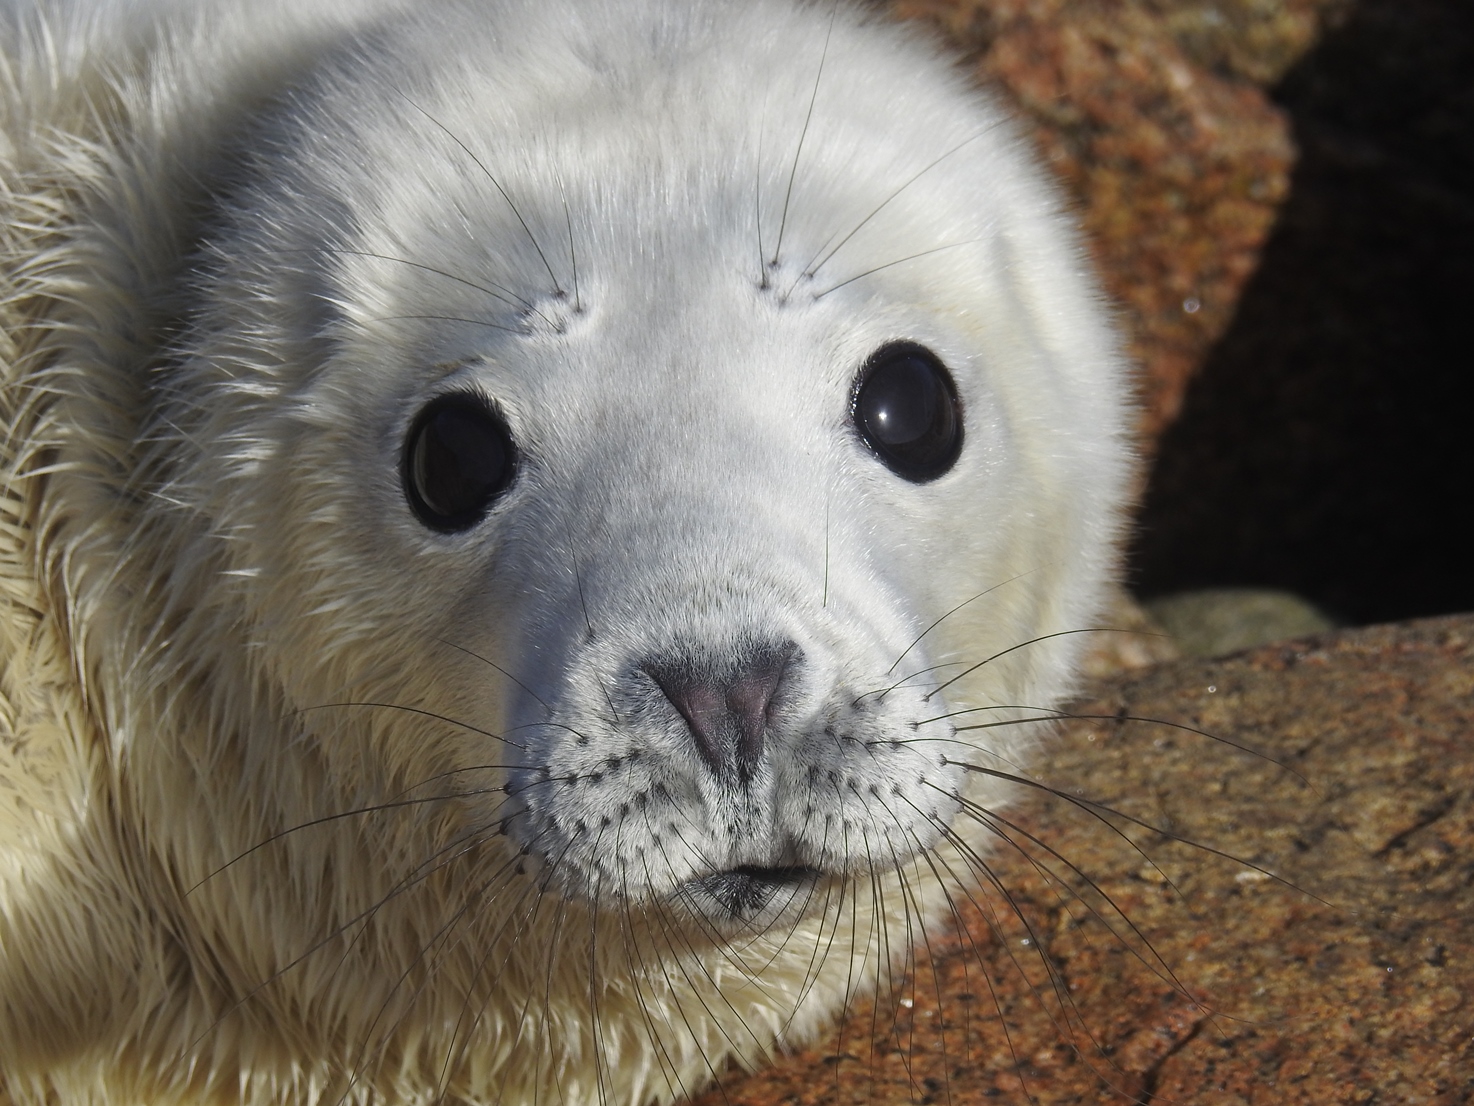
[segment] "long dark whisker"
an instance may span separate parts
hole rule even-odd
[[[1004,1007],[995,984],[988,972],[984,969],[979,973],[988,990],[994,1008],[999,1014],[998,1022],[1012,1063],[1013,1070],[1017,1073],[1021,1071],[1021,1059],[1008,1024],[1008,1020],[1004,1013]],[[1006,940],[991,901],[984,904],[979,902],[967,888],[966,883],[958,878],[949,865],[942,861],[957,882],[967,900],[985,921],[991,931],[998,940],[1000,947],[1005,948],[1010,960],[1018,966],[1011,949],[1008,949]],[[952,843],[964,860],[968,860],[970,851],[951,829],[943,825],[939,829],[943,838]],[[998,884],[997,878],[986,864],[976,860],[973,865],[989,884]],[[962,924],[958,917],[960,931],[967,935],[967,940],[979,958],[980,966],[982,961],[982,951],[978,949],[969,928]],[[1022,976],[1037,998],[1042,998],[1019,967]],[[957,917],[952,897],[948,893],[948,901]],[[1042,946],[1034,945],[1041,957],[1043,960]],[[1027,1085],[1020,1074],[1021,1082],[1027,1095]],[[942,860],[937,854],[929,852],[928,855]],[[1027,931],[1028,926],[1027,921],[1021,918],[1024,924]],[[1052,967],[1046,964],[1046,972]]]
[[[894,987],[890,991],[893,1015],[890,1033],[896,1044],[909,1083],[914,1091],[926,1095],[926,1090],[917,1079],[911,1060],[915,1050],[916,1022],[914,1015],[908,1023],[908,1040],[902,1041],[894,1007],[897,1002],[911,1010],[916,1009],[919,966],[916,959],[917,937],[914,922],[922,913],[904,869],[904,862],[888,840],[882,840],[893,861],[889,871],[893,873],[900,890],[905,928],[905,968],[902,978],[903,984],[909,983],[910,993],[909,1004],[905,998],[897,999]],[[887,805],[877,789],[872,787],[869,793],[885,812],[891,824],[900,825],[894,813]],[[930,961],[940,1003],[942,990],[937,972],[936,957],[932,955]],[[868,810],[871,803],[852,786],[852,791]],[[930,939],[922,925],[921,939],[931,954]],[[871,877],[878,887],[885,874],[874,871]],[[947,1101],[951,1101],[950,1078],[946,1078],[945,1089]],[[874,869],[874,855],[870,852],[867,834],[867,858]],[[948,1070],[943,1043],[943,1071]]]
[[[961,888],[963,884],[943,858],[934,853],[931,849],[918,848],[917,856],[926,862],[946,902],[955,930],[962,942],[971,947],[973,956],[981,963],[982,954],[963,918],[948,882]],[[968,1054],[971,1031],[972,1012],[970,1004],[963,1003],[962,1036],[965,1059]],[[964,993],[972,993],[972,984],[969,955],[962,955],[958,957],[963,974]],[[933,820],[903,796],[904,801],[925,820],[936,824]],[[939,1007],[942,998],[939,993]],[[946,1031],[939,1027],[939,1032]],[[991,980],[988,984],[991,990]]]
[[[907,655],[929,634],[943,622],[970,604],[987,595],[1030,574],[1034,570],[1030,570],[1011,577],[980,591],[959,603],[939,617],[918,634],[900,654],[883,675],[889,676]]]
[[[654,911],[660,921],[667,945],[674,952],[674,939],[678,938],[712,988],[746,1031],[748,1035],[760,1050],[763,1046],[763,1038],[755,1033],[743,1015],[732,1003],[699,956],[694,955],[696,951],[679,927],[672,922],[662,905]],[[684,965],[681,957],[675,956],[677,967],[689,986],[692,993],[735,1051],[740,1054],[741,1050],[714,1013]],[[762,981],[744,967],[748,980],[771,1002],[777,1001]],[[697,920],[705,934],[716,944],[723,944],[721,937],[710,924],[697,916]],[[652,834],[670,873],[675,870],[661,840]],[[649,868],[646,860],[646,879],[650,882]],[[683,844],[690,846],[682,837]],[[681,836],[677,827],[677,837]]]
[[[944,992],[936,953],[925,925],[918,922],[925,915],[911,882],[906,879],[903,860],[896,854],[895,846],[888,843],[906,909],[908,947],[914,950],[917,944],[914,930],[919,928],[921,944],[925,947],[939,1010],[944,1006]],[[945,1026],[939,1022],[937,1029],[938,1046],[942,1064],[944,1095],[947,1102],[952,1102],[950,1075],[950,1066],[948,1062]],[[893,825],[902,826],[901,822],[878,792],[872,792],[873,796],[887,815]],[[912,988],[914,1005],[917,972],[913,954]],[[908,830],[907,835],[917,847],[917,852],[924,852],[914,833]],[[914,1045],[916,1024],[913,1016],[910,1031]],[[917,863],[916,852],[910,858],[914,867]],[[913,927],[913,918],[919,923]]]
[[[842,918],[844,881],[840,881],[838,907],[834,906],[834,882],[826,880],[824,898],[819,913],[819,929],[803,980],[787,1016],[782,1023],[778,1035],[782,1036],[787,1032],[811,990],[817,985],[820,971],[828,961],[837,937]],[[797,932],[799,921],[812,909],[817,883],[810,887],[803,909],[798,912],[789,933],[774,954],[775,959]],[[824,928],[833,908],[835,917],[829,925],[829,939],[824,939]]]
[[[714,1017],[712,1009],[701,996],[700,992],[682,965],[682,960],[672,938],[672,930],[679,931],[679,923],[664,904],[653,904],[653,910],[668,957],[653,945],[657,935],[652,931],[652,953],[659,968],[660,975],[674,1001],[675,1011],[684,1024],[686,1035],[697,1036],[686,1006],[679,997],[679,991],[667,965],[674,960],[686,984],[688,992],[701,1004],[708,1020],[716,1023],[721,1033],[734,1053],[742,1054],[740,1048],[719,1020]],[[702,964],[702,971],[747,1033],[760,1043],[759,1039],[745,1020],[715,983],[708,969]],[[716,1070],[711,1060],[703,1049],[701,1057],[710,1079],[715,1082],[724,1101],[731,1103],[725,1089],[718,1081],[721,1073]],[[694,952],[688,942],[683,942],[688,953]],[[667,1015],[666,1024],[671,1025],[671,1019]]]
[[[1050,640],[1067,636],[1089,633],[1118,633],[1133,634],[1142,632],[1114,627],[1087,627],[1076,629],[1066,630],[1040,635],[1006,648],[967,668],[962,672],[940,685],[927,695],[927,700],[939,693],[952,684],[1002,657],[1024,648]]]
[[[1066,790],[1020,775],[944,757],[944,763],[959,767],[966,771],[984,775],[1030,788],[1064,801],[1091,815],[1123,838],[1155,868],[1155,862],[1105,816],[1115,817],[1167,839],[1248,868],[1326,906],[1335,905],[1252,861],[1191,838],[1179,835],[1111,806],[1073,794]]]
[[[883,970],[893,992],[893,974],[886,926],[882,916],[880,888],[873,868],[866,868],[863,873],[871,894],[870,918],[865,947],[867,959],[873,946],[876,951],[874,984],[868,1040],[870,1057],[868,1068],[870,1099],[874,1101],[877,1076],[876,1068],[879,1061],[875,1047],[879,1032],[879,1014],[882,974]],[[844,845],[846,858],[852,854],[849,825],[846,820],[844,827]],[[862,829],[861,836],[868,857],[868,837]]]
[[[829,591],[831,526],[830,522],[832,491],[832,486],[826,489],[824,524],[824,563],[821,608],[827,609],[827,600]]]
[[[712,923],[693,910],[687,909],[687,917],[696,922],[704,935],[715,945],[727,945],[730,953],[741,963],[743,955],[753,939],[763,935],[749,927],[749,944],[740,949],[730,945]],[[672,823],[671,828],[683,845],[700,857],[705,868],[716,870],[716,865],[699,849],[693,846],[682,833],[679,826]],[[668,870],[674,877],[675,869],[663,842],[651,831],[651,837],[655,841]],[[754,974],[746,969],[744,964],[744,970],[750,980],[771,999],[772,997]],[[704,965],[700,965],[703,973],[718,993],[722,992]],[[695,823],[690,813],[684,810],[678,810],[681,815],[695,827]],[[695,951],[688,941],[682,941],[689,953]],[[647,884],[650,880],[649,865],[647,860],[645,864]],[[649,814],[646,810],[645,815],[647,829],[650,829]],[[661,914],[663,919],[669,921],[662,907]],[[734,1013],[741,1019],[741,1014],[732,1008]],[[760,1044],[760,1039],[754,1034],[754,1040]],[[723,995],[724,1001],[731,1002]]]
[[[360,927],[359,935],[364,931],[360,926],[391,901],[418,885],[438,871],[490,841],[483,827],[468,832],[435,852],[395,885],[379,900],[339,925],[287,963],[263,979],[233,1002],[190,1043],[191,1050],[196,1047],[232,1013],[243,1006],[266,988],[354,927]],[[486,886],[515,866],[515,858],[487,882]],[[351,944],[343,958],[351,951]]]
[[[634,982],[637,999],[636,1003],[645,1026],[647,1040],[655,1051],[659,1062],[659,1067],[667,1089],[674,1098],[679,1090],[679,1098],[683,1101],[691,1097],[693,1091],[687,1085],[656,1024],[649,1003],[640,988],[640,980],[645,977],[655,978],[635,931],[635,925],[628,902],[621,905],[627,954],[634,960],[639,972]],[[670,1015],[664,1012],[663,1021],[668,1030],[674,1028]],[[665,975],[662,962],[660,970]],[[666,976],[666,986],[671,986]],[[654,954],[659,963],[658,952]]]
[[[818,66],[810,100],[790,171],[785,193],[778,236],[770,264],[776,266],[779,262],[793,188],[804,144],[812,119],[826,61],[834,24],[838,9],[838,4],[836,0],[830,19]]]
[[[491,954],[506,933],[511,932],[511,941],[493,979],[505,972],[512,957],[516,955],[520,940],[525,933],[535,932],[535,923],[544,903],[548,900],[546,877],[530,884],[519,899],[526,898],[533,891],[537,892],[529,912],[518,926],[511,913],[488,938],[488,950],[473,978],[473,982],[482,979]],[[554,915],[553,930],[547,943],[548,988],[551,988],[551,977],[557,962],[557,947],[570,900],[560,897],[557,901],[557,911]],[[508,1053],[513,1053],[519,1045],[528,1022],[528,1013],[535,996],[534,988],[529,987],[517,1020],[517,1031]],[[462,1057],[473,1043],[470,1035],[480,1024],[487,1005],[483,999],[481,1008],[475,1016],[460,1049]],[[576,843],[570,839],[556,857],[550,858],[547,865],[548,870],[556,870]],[[542,1051],[538,1049],[531,1080],[534,1088],[538,1088],[538,1073],[541,1069]],[[538,1025],[548,1032],[547,1014],[551,1007],[550,998],[544,997],[544,1017]],[[461,1019],[473,996],[472,988],[467,988],[466,1000],[461,1007]],[[451,1050],[447,1050],[447,1072],[450,1068]],[[497,1102],[500,1103],[506,1088],[498,1092]],[[557,1080],[557,1068],[551,1068],[553,1078]],[[457,1033],[461,1022],[457,1018]],[[482,897],[478,894],[472,901]],[[551,1047],[551,1037],[547,1038]]]
[[[460,148],[491,182],[506,202],[521,226],[549,275],[555,294],[564,295],[563,290],[544,252],[519,209],[499,180],[470,148],[452,131],[402,91],[397,89],[393,90],[444,133]]]
[[[1000,944],[1036,999],[1040,1001],[1040,1007],[1063,1040],[1067,1041],[1074,1050],[1086,1063],[1090,1063],[1077,1042],[1071,1027],[1076,1025],[1104,1062],[1119,1071],[1118,1067],[1110,1058],[1101,1042],[1090,1028],[1067,982],[1044,953],[1044,946],[1040,941],[1025,917],[1019,911],[1018,904],[1010,901],[1014,913],[1029,935],[1027,940],[1044,968],[1064,1022],[1060,1023],[1043,1000],[1043,996],[1029,979],[1000,929],[994,912],[990,908],[985,910],[963,886],[963,894],[984,917],[991,916],[990,926],[999,938]],[[1047,868],[1043,868],[1035,859],[993,824],[984,818],[977,818],[980,824],[985,825],[991,833],[1004,840],[1025,858],[1048,886],[1053,890],[1057,901],[1068,916],[1075,917],[1067,899],[1060,893],[1059,886],[1069,886],[1056,878]],[[958,835],[948,827],[939,827],[945,837],[953,846],[964,861],[970,861],[991,883],[998,884],[997,878],[984,860]],[[1122,1089],[1113,1085],[1097,1070],[1097,1076],[1124,1095]],[[945,860],[938,857],[955,880],[956,874]],[[1151,949],[1151,944],[1143,938],[1144,943]],[[1099,917],[1099,913],[1092,909],[1092,913]],[[1070,890],[1078,900],[1079,895]],[[1189,994],[1189,1000],[1196,1002]],[[1117,938],[1118,943],[1125,944]],[[988,978],[985,971],[983,977]]]
[[[795,910],[791,895],[785,909],[793,911],[794,918],[782,940],[764,952],[759,949],[759,955],[765,957],[755,969],[747,964],[748,953],[769,935],[769,930],[758,929],[753,923],[747,923],[748,939],[741,947],[725,942],[751,983],[758,984],[769,968],[776,964],[798,932],[800,924],[812,909],[820,880],[814,880],[809,884],[802,906]],[[822,963],[821,948],[827,950],[823,935],[824,919],[827,915],[831,894],[826,886],[825,898],[819,922],[819,931],[797,996],[791,1005],[789,1016],[783,1023],[784,1028],[788,1025],[815,980],[812,975],[816,962]],[[832,946],[833,937],[832,933],[828,945]]]
[[[637,969],[632,980],[636,996],[636,1004],[645,1027],[648,1041],[656,1053],[661,1073],[671,1094],[676,1095],[677,1083],[682,1100],[691,1097],[691,1088],[687,1087],[679,1069],[656,1026],[650,1007],[641,988],[643,981],[654,981],[655,975],[641,948],[633,914],[628,898],[624,897],[620,902],[619,914],[626,951]],[[671,983],[657,952],[656,959],[668,988]],[[662,1011],[662,1017],[667,1028],[673,1028],[669,1012]],[[647,884],[651,879],[647,859],[645,867]]]
[[[826,253],[823,248],[804,266],[804,275],[813,277],[862,229],[888,205],[921,178],[937,166],[973,142],[997,129],[999,122],[977,132],[960,142],[933,160],[898,187],[874,208]],[[823,258],[815,263],[822,252]]]
[[[558,180],[568,234],[572,281],[574,296],[574,312],[579,315],[582,311],[575,238],[565,184],[560,172]]]
[[[588,964],[589,1012],[593,1039],[593,1054],[598,1101],[602,1105],[608,1102],[608,1090],[606,1086],[605,1061],[607,1045],[601,1034],[602,1022],[599,1012],[599,995],[598,988],[601,975],[598,962],[599,913],[603,880],[602,870],[596,866],[594,873],[594,885],[592,889],[590,913],[591,917]],[[592,854],[597,857],[604,830],[602,826],[593,841]]]
[[[808,994],[817,983],[820,969],[829,960],[842,923],[848,878],[842,875],[838,880],[821,879],[825,886],[824,897],[819,913],[819,929],[802,984],[778,1033],[779,1038],[787,1032]],[[796,915],[788,934],[773,953],[769,963],[774,962],[797,932],[801,919],[809,915],[820,880],[816,880],[810,887],[803,906]],[[819,873],[826,870],[829,844],[826,838],[819,860],[814,866]],[[852,928],[850,954],[847,958],[847,978],[853,978],[853,941],[854,933]],[[799,838],[806,836],[814,814],[812,808],[807,813]],[[824,925],[833,914],[828,937],[824,938]],[[842,1009],[848,1009],[847,998]],[[834,903],[837,892],[838,904]]]
[[[959,248],[981,242],[983,238],[975,238],[958,242],[950,243],[924,250],[872,267],[813,294],[815,301],[857,281],[886,269],[942,251]]]
[[[762,207],[762,156],[768,99],[768,91],[765,86],[762,110],[758,117],[758,128],[754,176],[754,208],[756,239],[759,267],[758,288],[765,290],[770,286],[767,257],[763,242]]]
[[[918,1000],[918,970],[916,940],[912,924],[912,908],[903,873],[898,869],[893,869],[900,891],[904,917],[904,938],[901,977],[901,989],[904,993],[896,1000],[900,1007],[911,1012],[903,1041],[901,1029],[901,1016],[896,1008],[892,1006],[889,1034],[900,1054],[902,1066],[913,1093],[926,1094],[915,1069],[917,1022],[915,1012]],[[887,842],[887,848],[893,850]]]
[[[670,827],[679,841],[699,858],[706,869],[717,872],[717,866],[704,850],[693,845],[683,834],[679,825],[673,822]],[[656,843],[666,863],[666,870],[674,877],[675,867],[666,851],[663,843],[651,824],[649,810],[645,809],[642,813],[651,837]],[[698,830],[702,828],[696,822],[692,813],[677,803],[675,810],[689,825]],[[669,793],[663,783],[656,783],[656,793],[662,797],[669,799]],[[707,936],[716,942],[722,941],[721,935],[714,930],[707,930]],[[647,878],[649,873],[647,864]]]
[[[987,861],[952,828],[933,822],[958,853],[999,897],[1022,928],[1029,946],[1035,949],[1060,1009],[1066,1013],[1066,1022],[1061,1026],[1015,954],[994,906],[990,901],[985,908],[969,895],[969,899],[983,914],[999,945],[1034,995],[1059,1035],[1068,1040],[1069,1011],[1074,1010],[1079,1021],[1079,1012],[1059,969],[1043,953],[1045,945],[1017,898]],[[1033,864],[1033,858],[996,825],[984,817],[975,817],[976,821]],[[1036,868],[1051,887],[1056,882],[1048,872],[1040,869]],[[1006,1019],[999,1018],[1006,1025]]]
[[[256,988],[252,994],[298,964],[355,925],[370,917],[385,905],[458,859],[491,840],[487,832],[493,825],[504,824],[490,820],[482,825],[470,828],[433,853],[413,869],[378,901],[348,920]],[[550,777],[528,784],[514,792],[519,795],[533,788],[549,784],[576,781],[587,777],[578,773],[566,776]],[[514,796],[510,788],[487,789],[489,794],[502,789],[509,799]],[[502,870],[515,869],[518,860],[514,856]],[[489,814],[495,816],[505,805],[505,801]]]
[[[496,663],[470,649],[438,636],[435,640],[448,647],[459,651],[490,667],[511,681],[538,701],[548,713],[552,714],[552,709],[548,703],[525,683]]]
[[[836,1037],[835,1054],[842,1058],[845,1054],[844,1039],[848,1017],[860,983],[856,978],[856,950],[858,943],[858,907],[859,893],[853,886],[851,876],[846,872],[840,876],[841,901],[836,920],[837,927],[844,908],[845,894],[849,895],[850,913],[850,943],[849,954],[846,958],[846,978],[840,1014],[840,1022]],[[873,923],[866,937],[865,949],[859,958],[862,962],[868,956],[874,928]],[[840,1065],[835,1063],[835,1095],[838,1099],[841,1087]],[[826,850],[829,839],[826,833]]]
[[[1146,967],[1181,994],[1196,1002],[1190,992],[1140,929],[1096,880],[1052,846],[1010,819],[973,801],[963,800],[961,804],[970,817],[1010,844],[1046,882],[1053,886],[1061,906],[1068,914],[1074,915],[1057,888],[1068,885],[1054,869],[1044,864],[1003,829],[1008,830],[1044,852],[1108,904],[1114,914],[1124,921],[1129,930],[1153,955],[1150,960],[1140,954],[1134,944],[1123,937],[1107,917],[1085,897],[1072,890],[1072,896],[1101,924],[1118,944],[1128,950]],[[1153,870],[1159,873],[1174,893],[1183,896],[1179,887],[1162,871],[1153,858],[1116,827],[1102,819],[1113,832],[1133,848]]]
[[[491,886],[506,875],[504,868],[468,895],[457,910],[434,932],[407,965],[390,988],[385,1000],[364,1034],[359,1060],[355,1061],[348,1088],[338,1100],[340,1105],[348,1100],[348,1092],[359,1082],[372,1060],[365,1054],[386,1011],[390,1001],[421,964],[428,964],[424,977],[406,1000],[406,1011],[390,1026],[391,1030],[401,1024],[409,1009],[427,988],[438,964],[443,958],[445,949],[459,923]],[[351,949],[351,945],[339,962],[339,971]],[[533,891],[529,886],[522,891],[523,898]],[[452,1050],[459,1028],[452,1033]]]
[[[398,809],[500,792],[506,794],[506,787],[502,785],[412,799],[388,801],[312,819],[273,833],[213,870],[183,892],[186,898],[215,877],[260,850],[292,834],[315,827],[351,818]]]
[[[529,301],[503,286],[489,281],[483,284],[428,264],[377,252],[341,247],[320,246],[308,249],[287,249],[280,251],[287,254],[300,253],[324,253],[339,256],[361,257],[392,262],[434,274],[463,285],[528,312],[550,320]]]
[[[503,743],[526,752],[526,747],[505,737],[438,713],[420,708],[398,704],[367,701],[346,701],[342,702],[319,704],[294,709],[291,713],[299,714],[328,709],[357,708],[366,708],[398,711],[436,720]]]
[[[946,827],[940,827],[945,838],[1006,904],[1010,913],[1019,923],[1025,934],[1024,943],[1035,951],[1059,1010],[1057,1015],[1020,961],[991,902],[985,906],[969,893],[967,898],[983,917],[1005,955],[1034,998],[1061,1040],[1069,1043],[1076,1053],[1084,1058],[1075,1034],[1075,1026],[1106,1060],[1103,1047],[1090,1029],[1061,971],[1044,952],[1045,945],[1032,923],[994,870],[954,831]],[[1026,1097],[1032,1101],[1013,1040],[992,982],[985,970],[983,974],[1000,1015],[999,1023]],[[1022,853],[1018,845],[995,827],[988,826],[991,832]],[[1042,878],[1051,886],[1056,882],[1046,873],[1041,871]]]
[[[882,838],[881,843],[891,855],[894,867],[877,869],[873,877],[879,888],[888,872],[893,873],[900,888],[904,927],[899,978],[889,991],[892,1020],[889,1034],[897,1047],[908,1082],[914,1092],[925,1095],[925,1089],[918,1078],[913,1065],[916,1037],[916,1020],[914,1015],[909,1019],[906,1041],[901,1039],[897,1006],[914,1011],[917,1005],[918,987],[917,939],[914,932],[911,894],[893,846]],[[867,834],[867,861],[875,867],[875,855],[870,851]],[[870,804],[855,790],[856,794],[868,810]],[[879,798],[878,793],[871,792],[874,798]]]
[[[1153,945],[1112,898],[1096,882],[1056,850],[1002,816],[972,803],[968,815],[1024,858],[1053,892],[1066,915],[1076,917],[1061,889],[1065,889],[1109,932],[1118,946],[1125,949],[1151,972],[1209,1017],[1232,1017],[1211,1008],[1187,989]],[[1040,1005],[1062,1039],[1069,1041],[1079,1056],[1089,1064],[1069,1028],[1077,1025],[1098,1055],[1110,1068],[1120,1071],[1086,1021],[1066,981],[1043,952],[1043,947],[1029,922],[987,863],[953,829],[941,827],[948,840],[1008,901],[1015,917],[1021,922],[1049,978],[1065,1023],[1061,1026],[1047,1006]],[[1107,918],[1093,904],[1004,831],[1004,827],[1015,832],[1060,861],[1070,871],[1095,892],[1123,920],[1152,956],[1146,959],[1135,944],[1123,939]],[[1027,983],[1028,977],[1006,941],[999,942]],[[1095,1068],[1096,1075],[1124,1097],[1128,1097],[1124,1088],[1115,1085]],[[1036,997],[1042,998],[1036,988],[1029,984]],[[1148,855],[1147,862],[1157,867]]]
[[[555,920],[554,932],[549,944],[548,966],[542,998],[543,1012],[539,1024],[544,1039],[547,1043],[548,1065],[556,1080],[557,1066],[553,1057],[551,1015],[553,1007],[552,996],[552,981],[556,960],[557,941],[561,936],[563,923],[569,911],[569,899],[560,898]],[[533,999],[533,993],[530,988],[524,1012]],[[535,1068],[534,1083],[536,1085],[537,1073]],[[540,1066],[541,1058],[534,1063]],[[596,921],[597,915],[593,911],[592,915]],[[538,1049],[540,1056],[544,1049]],[[530,922],[527,931],[531,931]],[[519,1036],[522,1031],[519,1024]]]
[[[402,314],[387,316],[374,316],[372,321],[379,322],[408,321],[430,321],[462,323],[519,335],[526,336],[531,333],[527,328],[510,326],[481,319],[435,314]]]
[[[520,724],[508,728],[506,732],[510,733],[533,729],[548,729],[561,730],[573,735],[586,743],[592,739],[585,732],[567,724],[550,720],[540,720]]]
[[[535,892],[531,911],[523,925],[513,930],[506,919],[488,937],[485,951],[470,979],[446,1052],[439,1099],[443,1101],[448,1092],[450,1076],[454,1063],[464,1057],[484,1016],[487,1004],[484,998],[463,1035],[462,1027],[480,981],[485,978],[492,955],[505,934],[511,932],[511,939],[500,967],[502,971],[515,955],[523,935],[534,931],[534,922],[548,897],[542,884],[538,881],[525,888],[518,901]],[[568,904],[566,899],[559,898],[547,959],[550,975],[556,959],[557,940]],[[556,868],[574,844],[569,840],[556,858],[550,861],[549,867]],[[483,896],[479,893],[468,897],[466,905],[457,914],[457,919]],[[528,1001],[533,996],[529,987]]]
[[[877,701],[882,700],[892,692],[901,687],[922,676],[938,672],[942,669],[960,667],[966,662],[953,661],[936,664],[910,672],[886,687],[869,690],[858,695],[852,700],[852,705],[857,706],[867,698],[872,696],[876,697]]]
[[[1308,778],[1286,763],[1250,746],[1186,724],[1169,720],[1121,713],[1103,714],[1092,714],[1022,705],[994,705],[983,707],[966,708],[920,721],[918,725],[986,710],[1032,710],[1044,712],[1040,717],[1006,720],[955,727],[953,732],[958,733],[1005,727],[1022,723],[1081,720],[1131,722],[1162,726],[1203,737],[1266,762],[1292,776],[1315,795],[1320,794]],[[903,743],[932,740],[953,740],[937,738],[904,739]]]
[[[500,792],[509,794],[507,785],[501,785],[449,791],[413,799],[401,798],[414,790],[442,780],[472,772],[501,771],[510,766],[499,764],[482,764],[468,766],[432,775],[402,789],[383,802],[326,815],[296,824],[274,833],[212,871],[185,891],[186,898],[209,880],[263,847],[296,832],[340,820],[416,805],[451,801]]]
[[[576,546],[573,540],[570,525],[565,518],[565,538],[568,548],[578,597],[587,632],[590,640],[596,636],[588,608]],[[617,726],[624,723],[614,703],[602,678],[596,674],[595,680]]]
[[[689,993],[701,1006],[709,1022],[714,1024],[733,1052],[740,1055],[744,1052],[704,995],[686,966],[686,959],[693,960],[707,982],[759,1050],[763,1049],[763,1038],[756,1032],[722,989],[681,929],[662,904],[652,903],[653,908],[646,913],[657,922],[667,948],[673,955],[668,958],[657,954],[661,972],[672,995],[679,994],[666,965],[672,960]],[[721,1076],[703,1050],[702,1058],[714,1082]],[[675,1006],[681,1017],[689,1023],[689,1018],[680,999],[676,997]],[[677,940],[690,956],[681,957],[676,947]],[[646,860],[647,883],[650,877]]]
[[[879,1035],[879,1022],[881,969],[885,975],[887,1005],[893,1009],[900,1000],[901,986],[896,977],[895,952],[890,936],[890,927],[883,905],[885,896],[881,884],[881,877],[870,846],[869,834],[861,827],[861,838],[866,858],[866,866],[872,898],[872,909],[877,928],[881,961],[877,966],[876,997],[872,1004],[871,1025],[870,1029],[872,1058],[871,1075],[872,1099],[876,1077],[875,1066],[879,1058],[875,1055],[874,1044]],[[910,1078],[909,1055],[902,1049],[902,1062]]]
[[[519,1010],[513,1039],[509,1047],[509,1053],[514,1051],[520,1046],[531,1022],[529,1011],[535,996],[533,989],[529,988]],[[557,940],[568,905],[568,899],[560,899],[560,905],[555,919],[554,932],[549,944],[548,969],[549,980],[556,963]],[[521,926],[519,932],[530,932],[541,903],[547,896],[545,890],[539,888],[537,899],[532,911]],[[541,1067],[543,1051],[534,1040],[533,1046],[536,1057],[534,1061],[533,1084],[537,1084]],[[516,945],[515,940],[502,963],[503,968],[511,958]],[[559,856],[559,862],[566,855],[573,842],[569,841]],[[544,1000],[544,1013],[550,1008],[550,1001]],[[496,1101],[501,1102],[501,1093]]]

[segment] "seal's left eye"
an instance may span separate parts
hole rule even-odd
[[[852,419],[863,441],[888,468],[910,482],[922,483],[934,480],[949,470],[959,457],[962,443],[962,414],[954,382],[940,360],[929,349],[903,341],[882,347],[869,358],[857,377],[852,403]]]
[[[516,453],[506,422],[479,397],[471,394],[453,394],[433,400],[417,416],[408,433],[402,463],[402,476],[406,497],[414,512],[427,527],[440,532],[459,532],[479,524],[496,497],[510,485],[516,469]]]

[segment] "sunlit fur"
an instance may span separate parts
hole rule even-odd
[[[847,1002],[885,982],[926,927],[950,924],[948,898],[974,886],[1007,790],[983,770],[1017,768],[1037,727],[953,731],[960,718],[1035,716],[1064,696],[1107,577],[1126,479],[1122,360],[1059,201],[994,105],[918,34],[836,6],[776,0],[253,0],[4,3],[0,8],[0,414],[6,426],[0,556],[0,1103],[663,1102],[823,1030]],[[504,414],[523,460],[511,489],[471,531],[437,534],[409,510],[399,474],[405,431],[427,400],[455,389],[481,392]],[[898,339],[927,346],[952,372],[964,407],[965,441],[956,468],[928,484],[898,478],[867,449],[848,419],[855,376],[873,350]],[[798,649],[772,711],[761,763],[739,786],[701,762],[687,727],[641,666],[665,658],[726,670],[773,641]],[[743,865],[816,869],[749,916],[720,918],[692,882]]]

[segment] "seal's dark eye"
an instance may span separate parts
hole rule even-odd
[[[950,374],[932,352],[912,343],[895,343],[881,348],[869,358],[857,379],[852,406],[852,419],[863,441],[889,469],[911,482],[922,483],[938,478],[950,469],[961,453],[962,421],[959,401]]]
[[[402,461],[402,474],[406,497],[418,517],[429,528],[443,532],[458,532],[475,526],[484,516],[494,499],[509,486],[516,470],[516,453],[505,421],[480,398],[469,394],[452,394],[432,401],[419,413],[409,431]]]

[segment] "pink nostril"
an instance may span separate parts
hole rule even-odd
[[[656,661],[643,666],[686,722],[702,758],[720,775],[734,769],[743,782],[751,778],[762,758],[771,708],[787,669],[797,653],[797,646],[790,642],[777,647],[765,646],[753,648],[733,663],[715,664],[684,658],[674,662]]]

